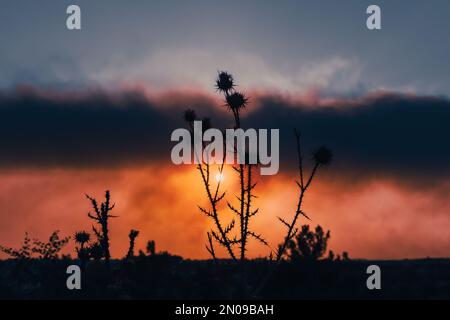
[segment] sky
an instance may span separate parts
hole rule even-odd
[[[1,87],[10,87],[23,82],[60,88],[140,82],[159,88],[174,86],[201,86],[209,89],[211,75],[219,68],[234,70],[242,85],[289,91],[302,91],[314,87],[320,88],[327,94],[356,95],[383,88],[399,91],[412,91],[423,94],[449,95],[450,89],[450,67],[446,60],[449,47],[446,34],[450,27],[447,15],[450,5],[446,0],[434,0],[431,5],[422,1],[375,1],[382,8],[382,31],[371,32],[366,27],[366,7],[374,1],[349,0],[343,1],[278,1],[275,6],[274,1],[204,1],[200,0],[174,1],[124,1],[114,0],[76,1],[82,10],[82,31],[68,31],[65,27],[65,8],[74,1],[43,0],[38,2],[1,0],[2,8],[0,15],[0,47],[2,54],[0,83]]]
[[[141,231],[136,247],[144,249],[146,240],[156,239],[157,248],[191,258],[207,258],[204,242],[210,222],[198,212],[197,204],[206,205],[198,172],[192,166],[174,166],[170,160],[170,132],[183,126],[182,113],[188,106],[201,115],[211,117],[215,126],[228,127],[231,119],[213,85],[218,69],[233,73],[240,88],[250,96],[250,105],[243,115],[244,126],[255,128],[281,128],[281,171],[275,177],[259,177],[258,202],[262,212],[255,221],[255,227],[275,247],[283,239],[283,226],[273,227],[278,215],[287,218],[294,213],[296,197],[296,166],[293,127],[302,129],[305,149],[310,152],[323,143],[333,149],[335,162],[320,173],[304,205],[313,225],[320,224],[331,231],[331,248],[337,252],[348,251],[352,257],[385,259],[447,256],[450,251],[450,180],[448,138],[450,134],[450,65],[447,60],[450,2],[435,0],[431,5],[421,1],[375,1],[382,9],[382,30],[370,31],[366,28],[366,7],[374,1],[181,1],[75,1],[81,7],[82,31],[68,31],[65,27],[65,8],[74,1],[0,1],[0,145],[2,149],[0,170],[0,244],[18,246],[25,232],[42,239],[58,228],[64,236],[91,227],[87,215],[90,205],[83,194],[88,193],[100,199],[105,189],[111,189],[118,216],[111,224],[113,256],[119,257],[126,254],[128,231],[133,228]],[[251,242],[252,256],[264,256],[269,249]],[[225,173],[225,183],[231,190],[236,187],[232,170]]]

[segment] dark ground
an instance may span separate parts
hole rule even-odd
[[[229,261],[195,261],[167,255],[136,257],[127,263],[117,260],[112,261],[112,270],[110,274],[103,262],[90,261],[82,273],[82,290],[68,290],[66,286],[66,267],[79,262],[74,260],[12,260],[0,261],[0,299],[224,299],[249,298],[238,294],[244,291],[241,275],[242,269],[239,265],[234,265]],[[420,260],[375,261],[358,260],[342,261],[324,261],[305,263],[282,263],[257,298],[266,299],[450,299],[450,259],[424,259]],[[247,288],[253,288],[265,276],[269,262],[261,260],[248,261],[245,267]],[[366,286],[367,275],[366,270],[370,264],[380,265],[382,290],[368,290]]]

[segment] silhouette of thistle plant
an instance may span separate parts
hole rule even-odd
[[[240,260],[245,260],[247,248],[248,236],[252,237],[263,244],[269,245],[261,236],[250,230],[249,225],[250,219],[258,213],[259,209],[251,210],[252,200],[255,196],[252,194],[257,183],[252,183],[252,165],[248,163],[232,167],[239,174],[240,195],[236,197],[239,203],[238,208],[234,207],[231,203],[227,201],[227,206],[237,215],[240,229],[240,236],[238,240],[240,252]],[[233,76],[226,72],[220,71],[216,82],[216,86],[219,92],[223,93],[225,98],[226,106],[233,114],[235,123],[234,122],[235,129],[241,129],[241,124],[240,115],[241,111],[247,107],[249,101],[247,97],[241,92],[236,91]],[[238,151],[234,150],[235,154]]]
[[[249,236],[253,238],[265,245],[269,245],[262,236],[252,231],[249,227],[251,218],[258,213],[258,209],[252,210],[253,191],[256,185],[252,180],[252,164],[241,164],[232,167],[239,175],[240,194],[237,197],[239,204],[236,208],[231,202],[226,201],[228,208],[237,215],[240,232],[239,237],[231,235],[233,230],[236,225],[236,220],[232,219],[228,225],[223,225],[218,213],[218,207],[220,202],[224,199],[226,192],[220,192],[221,180],[218,181],[215,190],[211,187],[210,180],[210,168],[209,161],[203,161],[196,166],[201,175],[202,179],[211,208],[210,210],[200,207],[199,208],[205,215],[213,220],[215,225],[216,230],[212,229],[207,233],[208,237],[208,241],[206,245],[206,249],[215,260],[216,254],[213,245],[213,239],[220,245],[226,248],[229,255],[233,260],[238,260],[232,248],[237,244],[240,250],[239,259],[243,262],[246,258],[247,245]],[[224,71],[220,71],[216,80],[216,90],[224,95],[225,105],[233,114],[234,122],[234,129],[241,129],[240,113],[247,105],[249,100],[244,94],[235,90],[236,86],[232,75]],[[184,114],[184,119],[188,124],[192,135],[193,133],[193,123],[197,118],[195,111],[188,109]],[[222,175],[225,162],[224,160],[219,166],[219,175]],[[203,120],[205,130],[210,127],[209,119]],[[193,155],[199,159],[199,155]],[[235,148],[234,153],[238,153]]]
[[[96,223],[100,225],[101,229],[100,231],[95,228],[95,226],[92,226],[94,234],[95,234],[101,247],[106,263],[109,265],[110,257],[111,257],[109,247],[109,235],[108,224],[109,218],[113,218],[118,216],[111,215],[110,213],[114,208],[116,204],[110,205],[110,192],[108,189],[105,193],[105,201],[99,205],[96,199],[86,194],[87,199],[89,199],[93,208],[94,213],[88,212],[88,217],[95,221]]]
[[[233,90],[235,86],[234,81],[234,79],[232,75],[224,71],[218,72],[218,76],[216,80],[216,89],[219,91],[224,92],[228,96],[229,92]]]
[[[76,243],[79,244],[80,244],[80,248],[84,248],[86,243],[88,243],[90,240],[90,234],[84,231],[78,231],[80,232],[76,232],[74,238]]]
[[[279,221],[288,229],[283,243],[279,248],[277,253],[276,260],[278,262],[280,261],[288,245],[296,235],[298,231],[296,225],[300,216],[304,216],[306,219],[311,220],[302,209],[304,197],[312,182],[316,175],[318,169],[330,165],[332,161],[333,157],[331,150],[323,146],[313,152],[314,166],[310,174],[308,179],[305,178],[302,149],[301,146],[301,134],[296,130],[295,131],[298,159],[299,181],[295,181],[299,189],[299,195],[297,203],[297,209],[291,222],[289,223],[280,217],[278,217]]]
[[[295,213],[291,221],[289,222],[278,216],[279,221],[287,228],[286,235],[282,244],[278,248],[274,262],[269,270],[257,288],[253,291],[253,296],[257,296],[267,283],[275,269],[280,263],[289,245],[291,245],[293,240],[298,233],[298,229],[296,226],[301,215],[302,216],[309,220],[311,220],[302,209],[302,207],[305,195],[317,173],[320,168],[330,165],[333,159],[333,154],[331,150],[324,146],[320,147],[312,153],[312,158],[314,162],[314,166],[308,178],[305,176],[302,147],[301,144],[301,135],[295,128],[294,132],[296,140],[298,163],[299,181],[296,181],[299,191],[298,199]],[[272,254],[270,259],[272,262]]]
[[[89,260],[89,248],[86,247],[86,244],[88,244],[90,240],[90,234],[84,231],[78,231],[80,232],[76,232],[74,238],[76,243],[80,245],[79,249],[77,246],[76,250],[78,257],[81,261],[81,265],[84,266],[87,260]]]
[[[209,162],[203,160],[197,164],[197,168],[201,175],[202,180],[211,208],[210,210],[204,208],[199,206],[200,211],[213,220],[216,227],[217,231],[211,230],[210,235],[221,245],[226,248],[227,252],[234,261],[236,257],[232,249],[233,244],[237,243],[236,239],[230,239],[229,235],[234,225],[234,220],[227,226],[223,226],[218,213],[218,206],[225,196],[225,192],[219,194],[221,181],[217,182],[216,188],[212,187],[210,182],[211,178]],[[192,136],[194,133],[194,128],[193,123],[197,120],[197,116],[194,110],[189,109],[184,112],[184,119],[188,125]],[[211,240],[207,246],[208,253],[214,252],[212,241]],[[224,161],[219,167],[219,174],[222,174],[224,166]],[[194,152],[195,159],[200,159],[199,155]],[[207,120],[209,127],[210,125],[209,120]]]
[[[132,229],[129,234],[129,238],[130,242],[129,245],[129,249],[125,258],[125,260],[127,260],[134,256],[135,238],[139,235],[139,231],[138,230],[134,230]]]

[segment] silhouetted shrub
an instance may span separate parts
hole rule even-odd
[[[34,247],[32,248],[32,252],[38,254],[38,258],[43,259],[56,259],[59,257],[58,255],[61,250],[69,241],[70,237],[66,237],[61,239],[59,237],[59,231],[54,231],[51,235],[48,242],[43,242],[36,239],[33,240]]]
[[[43,242],[35,238],[33,241],[34,246],[32,250],[33,252],[38,254],[38,258],[43,259],[58,259],[58,254],[61,250],[69,241],[70,237],[67,237],[60,239],[58,235],[59,231],[54,231],[51,235],[48,242]]]
[[[18,250],[9,247],[5,247],[0,245],[0,251],[1,251],[13,258],[20,259],[28,259],[32,257],[32,249],[30,245],[31,241],[27,232],[25,235],[23,243],[21,247],[22,248],[16,249]]]
[[[330,238],[330,231],[324,232],[323,228],[319,224],[314,231],[310,230],[309,225],[304,225],[294,239],[289,242],[288,247],[287,254],[290,260],[294,262],[301,260],[311,261],[315,261],[321,259],[325,255],[327,248],[328,241]],[[330,251],[328,258],[333,258],[335,254]]]
[[[331,250],[329,250],[327,260],[333,261],[335,259],[335,255],[333,251]]]
[[[89,258],[95,260],[99,260],[103,258],[104,256],[104,254],[103,249],[100,243],[96,242],[97,243],[94,243],[86,249],[88,254]]]
[[[61,239],[59,237],[59,231],[54,231],[49,238],[49,242],[43,242],[37,239],[33,239],[32,245],[28,233],[25,233],[25,237],[21,248],[15,249],[8,247],[0,246],[0,250],[8,255],[13,258],[20,259],[28,259],[36,257],[40,259],[59,259],[59,253],[62,249],[69,241],[70,237],[66,237]]]
[[[332,261],[341,261],[341,260],[345,261],[349,261],[350,259],[349,255],[345,250],[342,254],[342,260],[341,257],[338,253],[337,257],[332,250],[329,250],[327,260]]]

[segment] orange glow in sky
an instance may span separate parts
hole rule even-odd
[[[112,198],[116,205],[113,213],[120,217],[110,220],[112,256],[120,258],[125,255],[128,244],[128,233],[131,228],[141,230],[136,242],[137,249],[144,249],[147,240],[156,240],[157,250],[164,250],[189,258],[209,258],[204,246],[210,222],[198,209],[197,205],[208,206],[198,171],[192,166],[155,166],[100,170],[70,170],[66,169],[7,171],[1,172],[0,197],[1,214],[0,244],[18,248],[26,231],[33,237],[45,240],[53,230],[60,230],[62,236],[73,235],[75,231],[84,230],[90,232],[92,221],[86,216],[90,208],[84,193],[102,199],[105,189],[111,190]],[[447,214],[450,202],[445,195],[449,189],[448,185],[439,187],[439,191],[412,190],[381,179],[362,184],[356,184],[331,176],[328,171],[322,171],[306,197],[304,210],[311,218],[310,225],[320,224],[331,231],[330,249],[336,252],[348,251],[351,257],[368,258],[408,258],[432,256],[446,256],[450,250],[450,220]],[[297,199],[295,177],[280,174],[273,177],[259,177],[255,204],[261,209],[251,228],[265,237],[274,249],[282,239],[284,228],[277,220],[277,216],[289,219],[294,213]],[[228,192],[228,200],[233,202],[233,190],[236,186],[236,172],[226,166],[221,183]],[[269,255],[270,249],[252,241],[249,245],[250,257]],[[224,220],[231,219],[232,215],[224,202],[219,210]],[[66,249],[73,254],[73,244]],[[301,223],[309,223],[302,218]]]

